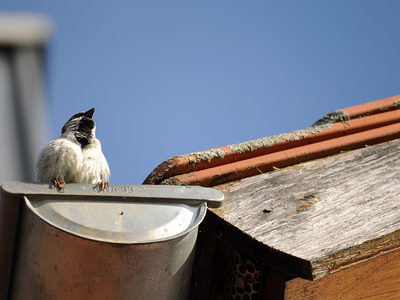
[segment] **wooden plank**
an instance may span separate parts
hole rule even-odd
[[[400,193],[400,139],[304,163],[280,170],[247,178],[216,187],[225,193],[226,200],[222,208],[211,210],[222,222],[231,226],[233,231],[242,233],[242,238],[257,246],[257,254],[270,253],[273,257],[256,257],[282,266],[285,271],[304,278],[320,278],[353,264],[378,255],[383,252],[400,246],[400,206],[398,201]],[[289,257],[293,263],[295,257],[300,262],[296,270],[285,262]],[[239,233],[233,239],[240,239]]]
[[[298,299],[356,299],[400,299],[400,251],[398,250],[381,256],[373,260],[369,260],[356,266],[320,279],[313,282],[299,278],[294,279],[286,283],[285,300]]]

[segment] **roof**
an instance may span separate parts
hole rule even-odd
[[[307,161],[332,155],[343,151],[356,149],[394,139],[400,137],[400,95],[334,111],[323,117],[308,128],[291,132],[209,150],[173,157],[163,162],[145,179],[144,184],[161,184],[214,186],[231,181],[240,179]]]
[[[400,245],[399,197],[400,193],[400,138],[390,141],[306,162],[278,170],[215,186],[226,195],[222,208],[210,209],[208,214],[207,231],[223,237],[231,243],[233,249],[293,275],[307,279],[317,279],[342,270],[357,264],[399,249]]]
[[[398,196],[400,192],[400,159],[400,95],[339,110],[328,114],[306,129],[196,153],[173,157],[159,165],[144,182],[150,184],[181,184],[213,186],[225,194],[224,204],[221,208],[210,209],[202,225],[209,238],[213,236],[228,243],[230,247],[256,261],[280,270],[292,276],[315,280],[394,251],[400,248],[400,230]]]

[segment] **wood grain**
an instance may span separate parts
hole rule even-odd
[[[216,187],[225,193],[226,199],[223,208],[210,210],[255,243],[262,245],[267,252],[278,253],[280,263],[284,263],[285,257],[294,257],[305,263],[297,271],[298,276],[317,279],[323,277],[353,264],[379,255],[383,252],[400,247],[400,207],[399,203],[400,189],[400,140],[393,141],[300,164],[280,170],[247,178]],[[289,271],[296,276],[296,270]]]
[[[286,283],[285,300],[298,299],[336,299],[400,299],[400,251],[398,250],[357,265],[342,272],[336,273],[313,282],[299,278],[294,279]]]

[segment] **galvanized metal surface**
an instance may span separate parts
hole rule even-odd
[[[62,193],[48,185],[11,182],[1,185],[0,221],[0,298],[25,299],[185,299],[188,292],[193,254],[199,224],[206,213],[206,202],[215,207],[221,206],[224,195],[215,189],[190,186],[162,186],[110,185],[106,191],[100,191],[90,184],[68,184]],[[21,199],[25,199],[21,205]]]
[[[55,195],[57,200],[85,200],[108,201],[127,201],[169,203],[199,204],[206,201],[209,207],[216,208],[222,205],[224,197],[223,193],[215,189],[196,186],[168,186],[162,185],[158,186],[152,185],[131,185],[111,184],[107,189],[100,191],[96,186],[89,184],[69,184],[64,188],[64,192],[60,192],[46,184],[38,184],[18,182],[7,182],[1,185],[2,193],[18,196],[26,196],[30,199],[54,199]]]
[[[17,222],[21,200],[13,198],[6,199],[2,193],[0,199],[0,299],[7,299],[8,288],[12,264],[12,260],[14,249],[15,239],[17,228]]]
[[[65,200],[41,200],[37,199],[31,201],[24,196],[25,200],[25,205],[31,209],[37,216],[53,226],[65,231],[87,239],[121,244],[148,243],[162,241],[184,235],[200,224],[205,215],[207,207],[204,201],[198,205],[177,204],[165,203],[149,203],[121,201],[98,201],[76,200],[69,201]]]
[[[32,212],[29,207],[23,206],[18,243],[10,296],[12,300],[41,299],[68,300],[72,299],[83,300],[135,299],[170,300],[187,299],[191,276],[191,271],[197,233],[197,226],[185,235],[164,242],[137,244],[119,244],[99,242],[86,239],[67,233],[49,225]]]

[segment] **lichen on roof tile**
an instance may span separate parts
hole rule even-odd
[[[210,150],[204,151],[191,153],[183,156],[182,157],[188,160],[190,165],[194,165],[200,162],[201,161],[205,161],[209,162],[213,159],[217,158],[222,160],[225,156],[225,151],[224,151],[220,149],[212,149]]]
[[[323,117],[314,123],[312,126],[324,125],[325,124],[332,124],[338,122],[344,122],[350,120],[350,117],[348,113],[343,110],[336,110],[332,112],[327,114]]]
[[[164,174],[168,172],[172,168],[173,158],[171,158],[166,160],[162,163],[149,174],[145,180],[145,182],[146,182],[150,184],[154,184],[158,182],[164,178]]]
[[[400,100],[396,100],[395,102],[394,100],[392,107],[396,109],[400,108]]]
[[[308,159],[313,159],[333,154],[344,149],[354,148],[362,146],[366,143],[376,143],[400,137],[400,119],[399,115],[400,103],[400,96],[392,97],[358,105],[331,112],[307,128],[283,134],[275,135],[209,150],[191,153],[185,155],[175,156],[160,165],[146,178],[145,183],[156,184],[180,184],[184,183],[212,185],[216,182],[214,177],[218,177],[218,181],[238,179],[244,176],[252,176],[256,169],[260,171],[260,166],[264,166],[264,170],[269,170],[275,166],[279,159],[279,165],[287,166]],[[338,140],[342,143],[338,147]],[[283,163],[283,158],[287,163]]]
[[[170,177],[165,179],[158,184],[163,185],[186,185],[188,184],[184,184],[179,181],[179,180],[174,177]]]
[[[267,148],[277,144],[283,141],[297,141],[301,139],[305,138],[311,134],[315,134],[331,127],[333,123],[327,122],[322,124],[316,125],[303,129],[288,133],[275,135],[262,138],[246,142],[239,143],[237,144],[233,144],[228,146],[231,150],[237,153],[251,152],[263,148]]]

